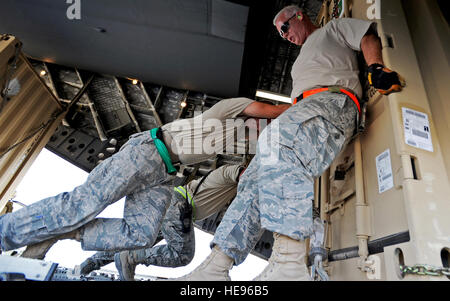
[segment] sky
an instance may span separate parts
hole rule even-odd
[[[58,194],[66,191],[70,191],[75,187],[83,183],[89,174],[44,148],[38,156],[16,189],[16,195],[14,199],[26,205],[36,202],[44,198]],[[210,249],[209,244],[214,236],[195,228],[196,246],[196,250],[195,255],[191,263],[183,267],[173,268],[168,268],[152,266],[138,265],[136,269],[136,275],[156,276],[170,278],[182,276],[190,272],[198,266],[210,253]],[[44,260],[56,263],[61,267],[73,268],[95,253],[95,251],[83,251],[79,242],[72,240],[63,240],[57,242],[49,251]],[[230,272],[231,279],[237,281],[247,281],[252,279],[260,273],[267,265],[267,261],[250,254],[242,264],[234,267]],[[123,217],[124,198],[106,208],[98,217],[102,217],[119,218]],[[103,267],[104,270],[113,271],[117,271],[113,262]],[[13,209],[15,211],[23,207],[15,202]],[[159,243],[165,243],[164,240]]]

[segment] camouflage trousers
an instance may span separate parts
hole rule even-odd
[[[172,196],[172,200],[164,218],[161,228],[162,239],[163,237],[167,243],[147,248],[130,251],[134,253],[134,261],[138,264],[144,264],[147,266],[151,265],[167,267],[177,267],[186,265],[190,263],[194,256],[195,250],[195,243],[194,228],[192,220],[192,211],[191,206],[184,197],[182,197],[179,193],[174,191]],[[98,252],[89,259],[94,261],[98,267],[100,267],[114,261],[115,252]]]
[[[77,229],[81,230],[81,242],[83,250],[122,250],[152,246],[158,233],[163,218],[169,205],[172,193],[174,176],[167,174],[165,166],[152,141],[149,131],[131,135],[128,142],[123,145],[120,151],[104,161],[91,171],[85,183],[77,187],[72,192],[66,192],[39,201],[19,210],[0,217],[0,233],[1,245],[4,250],[9,250],[43,241]],[[109,205],[121,199],[126,196],[123,218],[94,218]]]
[[[328,92],[322,92],[309,97],[294,105],[267,126],[259,137],[255,156],[240,179],[236,198],[233,200],[216,231],[211,245],[216,245],[234,260],[235,265],[241,264],[260,238],[265,229],[285,235],[297,240],[304,240],[312,234],[312,207],[314,188],[314,178],[320,176],[331,164],[354,134],[358,112],[353,102],[345,95]]]

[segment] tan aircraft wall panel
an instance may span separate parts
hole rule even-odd
[[[427,76],[444,76],[448,83],[448,61],[444,60],[447,67],[446,71],[436,70],[437,62],[424,52],[430,48],[424,49],[422,54],[417,55],[405,16],[410,11],[403,9],[401,0],[381,1],[381,19],[376,20],[383,47],[383,57],[386,65],[406,77],[407,87],[401,92],[385,97],[371,91],[365,132],[360,136],[364,182],[364,197],[369,207],[368,221],[369,241],[409,230],[410,241],[386,247],[383,253],[372,255],[371,259],[377,262],[378,278],[373,278],[358,268],[358,258],[329,262],[328,268],[331,280],[449,280],[444,276],[437,277],[413,275],[399,276],[399,263],[410,266],[417,264],[427,264],[438,267],[442,267],[441,251],[450,248],[450,194],[447,161],[450,152],[447,147],[448,141],[442,142],[448,135],[448,115],[450,111],[443,103],[449,98],[448,85],[442,85],[433,93],[428,93],[434,82]],[[328,240],[331,251],[357,246],[356,229],[355,188],[355,175],[353,169],[349,167],[354,160],[354,147],[352,142],[330,167],[330,203],[326,208],[333,209],[330,217],[331,227]],[[402,108],[408,108],[427,115],[432,142],[433,150],[429,151],[406,144]],[[393,187],[383,192],[379,191],[376,157],[389,149],[393,179]],[[352,4],[352,17],[368,20],[368,11],[371,4],[361,0],[354,0]],[[334,179],[334,171],[341,166],[348,168],[344,181]],[[437,18],[433,13],[420,15],[424,23],[432,24],[431,18]],[[425,57],[433,63],[420,61],[421,57]],[[433,68],[422,68],[430,64],[435,64]],[[440,51],[437,58],[444,58]],[[418,18],[418,27],[423,22]]]
[[[10,80],[17,80],[20,88],[17,95],[11,95],[8,101],[3,101],[4,105],[0,113],[0,151],[3,155],[0,159],[0,210],[4,207],[7,201],[14,195],[15,189],[36,157],[48,141],[63,117],[62,113],[56,118],[52,118],[62,111],[62,106],[49,90],[36,73],[22,53],[19,54],[16,66]],[[8,63],[14,55],[15,46],[19,41],[13,37],[0,41],[0,82],[4,82]],[[7,152],[14,144],[18,145]]]
[[[407,218],[403,198],[403,193],[401,183],[403,179],[402,164],[400,157],[395,154],[395,137],[389,133],[393,133],[393,126],[390,119],[391,113],[385,96],[376,106],[382,107],[383,111],[372,120],[372,113],[368,117],[370,125],[365,133],[361,137],[364,175],[364,185],[366,198],[370,205],[373,214],[372,225],[374,231],[370,239],[376,239],[404,231],[408,230]],[[380,193],[377,175],[376,158],[386,150],[390,150],[390,156],[394,187],[385,191]],[[371,112],[375,113],[373,106]]]
[[[444,18],[436,1],[410,0],[402,1],[402,3],[408,13],[406,17],[411,34],[412,39],[422,76],[436,128],[437,137],[443,150],[450,150],[450,111],[449,107],[450,89],[450,29]],[[450,151],[442,152],[445,163],[447,172],[450,171]]]

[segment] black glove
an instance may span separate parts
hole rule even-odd
[[[187,233],[191,230],[191,226],[193,218],[193,209],[191,204],[186,200],[186,202],[181,206],[179,206],[180,212],[180,219],[182,226],[182,231],[183,233]]]
[[[405,80],[396,72],[391,70],[380,64],[373,64],[368,67],[368,80],[371,86],[378,90],[381,95],[387,95],[393,92],[400,92],[405,85]]]

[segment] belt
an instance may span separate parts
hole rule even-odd
[[[173,165],[170,156],[169,152],[163,140],[162,133],[160,129],[161,128],[154,128],[150,130],[151,138],[152,138],[157,150],[166,166],[167,170],[168,173],[172,175],[176,173],[177,171]]]
[[[303,92],[296,98],[294,100],[293,104],[296,104],[298,100],[299,101],[303,99],[313,95],[320,92],[329,91],[335,93],[343,93],[350,97],[355,104],[358,110],[359,114],[361,114],[361,110],[360,103],[356,95],[349,91],[345,89],[335,86],[331,86],[329,87],[325,87],[308,90]]]

